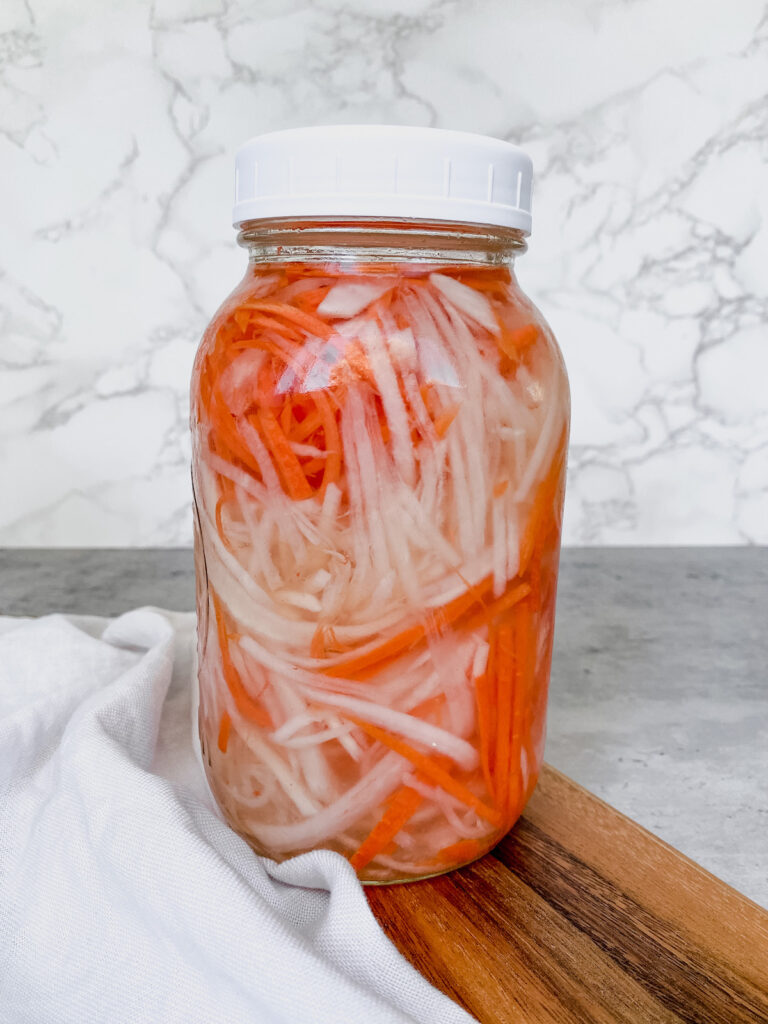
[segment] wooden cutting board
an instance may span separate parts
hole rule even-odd
[[[485,1024],[593,1024],[693,1024],[768,1024],[768,913],[552,768],[547,767],[520,822],[493,852],[471,866],[435,879],[399,886],[366,888],[370,906],[390,938],[421,973]]]

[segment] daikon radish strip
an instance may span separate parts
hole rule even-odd
[[[315,747],[334,740],[340,739],[341,736],[350,734],[353,730],[347,725],[341,725],[321,730],[314,733],[293,737],[283,741],[282,745],[290,748],[299,749],[310,747]]]
[[[434,549],[437,556],[450,566],[457,567],[460,562],[460,558],[454,547],[447,541],[429,516],[425,512],[412,490],[402,486],[396,493],[406,515]]]
[[[273,596],[277,602],[290,604],[292,606],[311,613],[319,613],[322,609],[322,605],[315,595],[303,591],[284,589],[274,592]]]
[[[409,779],[407,783],[423,797],[437,805],[455,834],[465,838],[475,837],[479,834],[485,835],[489,832],[487,824],[479,822],[477,815],[470,809],[469,813],[475,815],[475,825],[468,825],[462,820],[456,808],[467,810],[466,806],[455,798],[438,787],[427,784],[419,779],[418,775],[413,779]]]
[[[255,757],[259,763],[269,770],[285,794],[305,820],[319,814],[317,801],[309,794],[302,783],[269,744],[261,740],[250,728],[249,730],[238,730],[245,744]]]
[[[234,791],[230,787],[230,792],[237,806],[248,812],[261,808],[273,802],[275,793],[276,785],[275,780],[270,777],[258,795],[253,794],[249,796],[243,793]]]
[[[308,699],[325,706],[333,707],[347,713],[346,717],[355,716],[353,720],[361,724],[381,726],[391,733],[404,736],[426,748],[441,752],[469,772],[478,765],[478,753],[470,743],[426,721],[383,705],[344,695],[306,688],[303,692]]]
[[[359,314],[373,302],[392,288],[395,282],[395,278],[387,278],[382,280],[365,282],[341,282],[332,287],[317,309],[318,314],[325,317],[348,319]]]
[[[327,759],[315,744],[304,748],[291,747],[290,756],[299,765],[308,790],[316,798],[325,806],[337,796],[337,784]],[[279,674],[271,673],[269,677],[271,689],[283,707],[286,717],[301,714],[307,706],[303,697],[295,687],[287,683]]]
[[[329,483],[322,500],[322,504],[320,516],[318,524],[318,532],[323,536],[328,536],[331,530],[331,526],[337,521],[338,514],[342,496],[342,492],[336,483]]]
[[[309,278],[303,277],[286,285],[273,293],[272,297],[273,301],[284,304],[303,297],[306,293],[325,291],[335,283],[334,278],[327,276]]]
[[[344,831],[375,809],[399,784],[404,774],[403,759],[395,753],[386,755],[330,806],[317,811],[303,811],[304,820],[289,824],[273,824],[260,821],[253,824],[252,832],[257,841],[274,853],[283,853],[311,848]]]
[[[490,303],[484,295],[465,285],[453,278],[438,273],[434,273],[429,276],[429,281],[438,291],[442,297],[468,318],[495,335],[500,334],[500,328]]]
[[[325,569],[321,569],[305,580],[304,585],[305,590],[310,593],[315,594],[323,590],[332,577],[331,573]]]
[[[434,444],[440,435],[427,410],[421,395],[415,373],[410,370],[406,369],[401,375],[405,395],[415,424],[417,428],[427,442]]]
[[[316,447],[316,446],[293,441],[289,441],[290,446],[296,456],[303,457],[308,457],[322,459],[327,458],[327,453]]]
[[[401,298],[412,326],[419,362],[421,377],[424,383],[437,382],[456,388],[461,386],[460,378],[452,359],[448,354],[433,322],[411,290],[401,289]]]
[[[201,508],[200,513],[206,545],[206,563],[210,583],[227,608],[231,616],[250,631],[284,643],[291,647],[309,644],[314,631],[313,624],[277,614],[270,597],[243,568],[234,556],[227,550],[206,513]]]
[[[488,409],[487,397],[484,393],[482,371],[485,365],[476,350],[477,341],[460,318],[450,311],[447,317],[440,309],[435,308],[432,316],[456,351],[462,352],[466,356],[464,368],[466,387],[466,398],[456,424],[467,474],[466,479],[471,517],[474,550],[480,550],[485,542],[487,483],[484,470],[484,460],[477,457],[477,453],[486,447],[486,432],[485,419]],[[430,297],[424,294],[423,301],[430,304]]]
[[[258,573],[262,575],[266,587],[274,591],[283,586],[283,581],[274,564],[271,553],[271,535],[274,521],[269,508],[254,509],[253,503],[244,498],[244,492],[236,486],[236,495],[243,520],[248,532],[248,539],[252,557],[246,568],[249,574],[254,579]]]
[[[391,799],[384,814],[363,842],[348,860],[355,870],[360,870],[376,858],[378,854],[385,850],[413,815],[422,802],[422,796],[412,788],[404,785]]]
[[[459,547],[466,558],[472,557],[477,551],[475,537],[470,493],[462,484],[467,478],[467,469],[464,462],[463,448],[456,434],[452,432],[448,438],[448,444],[449,462],[453,485],[454,510],[458,532]]]
[[[240,637],[239,645],[245,652],[261,665],[293,684],[300,685],[314,690],[322,687],[325,681],[322,674],[302,668],[294,661],[288,661],[271,652],[251,635]],[[331,685],[339,692],[347,692],[351,695],[360,694],[360,683],[335,677]]]
[[[204,457],[210,468],[222,476],[236,484],[258,501],[263,502],[266,496],[266,489],[264,485],[254,479],[251,475],[228,462],[209,450]]]
[[[302,729],[317,722],[317,715],[308,711],[304,711],[287,720],[277,729],[271,735],[272,742],[281,743],[292,737]]]
[[[272,723],[269,716],[258,702],[249,693],[244,686],[238,672],[233,663],[229,650],[229,639],[226,631],[223,608],[216,593],[211,589],[211,595],[215,612],[217,628],[217,634],[223,674],[237,709],[241,716],[251,722],[263,728],[272,728]]]
[[[504,514],[504,503],[496,496],[491,503],[493,559],[494,564],[493,581],[493,591],[494,597],[498,598],[503,592],[507,577],[507,551],[506,518]]]
[[[420,622],[405,628],[399,633],[383,642],[363,648],[350,657],[342,659],[324,669],[325,675],[346,677],[353,676],[375,664],[389,659],[414,646],[424,640],[429,628],[436,628],[449,625],[477,601],[481,600],[484,590],[478,586],[466,592],[442,608],[430,613],[430,623]]]
[[[415,765],[421,775],[429,779],[463,803],[475,810],[478,815],[497,827],[501,826],[503,819],[499,812],[485,804],[469,789],[450,775],[427,755],[415,750],[396,737],[377,727],[358,720],[357,723],[369,736],[387,747]]]
[[[369,323],[359,336],[367,355],[384,408],[392,440],[392,452],[395,464],[402,478],[409,486],[413,486],[415,481],[415,467],[408,415],[400,390],[392,362],[386,349],[383,335],[376,323]]]

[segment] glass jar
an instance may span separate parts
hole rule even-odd
[[[513,226],[360,217],[243,219],[238,240],[250,253],[246,275],[212,320],[198,352],[191,383],[198,621],[199,728],[207,781],[227,820],[257,851],[278,861],[319,847],[343,854],[366,883],[419,879],[468,863],[492,848],[518,818],[536,783],[543,756],[569,417],[569,395],[563,361],[551,331],[515,281],[513,259],[525,250],[525,233]]]

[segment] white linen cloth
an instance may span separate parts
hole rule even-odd
[[[427,983],[399,954],[377,926],[350,865],[337,854],[318,850],[281,865],[256,857],[216,814],[190,739],[190,677],[194,617],[141,608],[112,621],[89,618],[0,619],[0,1020],[5,1024],[144,1024],[247,1024],[367,1024],[413,1022],[468,1024],[472,1018]]]

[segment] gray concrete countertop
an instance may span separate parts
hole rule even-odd
[[[757,902],[768,907],[768,548],[714,549],[569,549],[563,553],[546,756],[549,762]],[[37,616],[54,611],[114,615],[143,603],[183,610],[194,607],[194,583],[190,550],[27,550],[0,550],[0,614]]]

